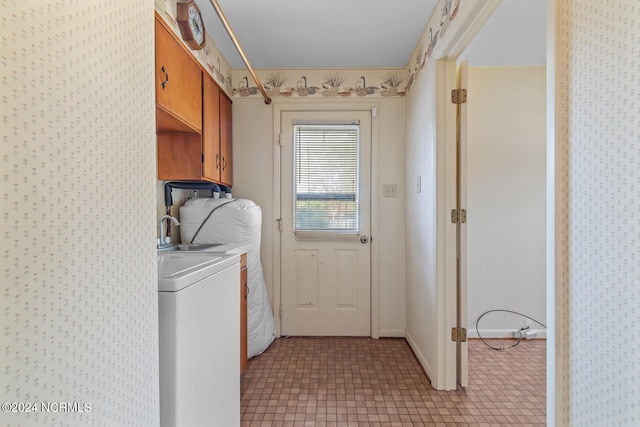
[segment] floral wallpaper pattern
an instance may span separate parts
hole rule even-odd
[[[560,280],[556,282],[557,310],[563,314],[556,317],[559,331],[556,366],[561,367],[562,425],[589,426],[640,426],[640,230],[640,23],[640,3],[636,0],[605,2],[598,0],[568,0],[557,3],[556,61],[556,172],[560,178],[556,191],[561,195],[555,209],[560,219],[557,230]]]
[[[0,153],[0,218],[0,314],[1,345],[0,402],[37,404],[37,411],[3,411],[0,416],[2,426],[159,426],[157,273],[155,203],[155,159],[153,3],[126,0],[40,1],[3,0],[0,33],[2,95]],[[66,402],[81,410],[46,411],[40,404]]]

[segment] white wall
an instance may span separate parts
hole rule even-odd
[[[640,95],[640,9],[637,0],[619,0],[615,4],[593,0],[584,0],[579,2],[553,2],[553,13],[557,15],[555,49],[556,131],[557,217],[559,221],[556,244],[558,268],[556,321],[558,325],[556,372],[560,401],[557,425],[602,426],[628,426],[640,424],[639,386],[640,322],[640,196],[640,111],[637,106]]]
[[[458,2],[451,8],[442,0],[432,15],[408,65],[409,82],[406,99],[406,167],[405,180],[407,187],[406,227],[407,321],[406,338],[435,388],[441,390],[450,390],[456,388],[456,366],[449,361],[456,359],[456,346],[450,339],[450,329],[456,326],[456,272],[455,225],[451,224],[449,209],[455,206],[455,107],[450,101],[450,92],[455,86],[455,61],[467,41],[473,37],[499,2],[493,1]],[[417,191],[418,176],[421,182],[421,191]],[[448,14],[443,17],[441,12],[446,10]]]
[[[430,61],[425,66],[407,98],[406,113],[407,139],[405,184],[407,188],[406,227],[407,320],[406,335],[414,351],[423,364],[428,375],[434,380],[438,371],[437,347],[438,319],[438,282],[437,211],[438,181],[436,117],[437,110],[436,95],[436,61]],[[421,193],[417,192],[417,180],[419,176],[421,181]]]
[[[468,76],[467,207],[468,212],[467,233],[468,330],[470,335],[476,335],[475,321],[486,311],[494,309],[510,310],[525,314],[541,323],[546,324],[546,240],[545,236],[546,198],[545,172],[546,168],[546,66],[510,66],[506,67],[470,67]],[[490,313],[483,317],[478,325],[482,337],[510,337],[513,330],[517,330],[525,325],[525,317],[502,313]],[[533,329],[545,332],[541,325],[531,324]]]
[[[6,13],[1,30],[3,98],[0,155],[2,164],[1,203],[0,280],[1,402],[74,402],[90,404],[90,412],[72,413],[66,412],[2,413],[3,424],[38,426],[155,426],[159,425],[157,278],[155,244],[155,158],[153,2],[131,2],[127,0],[71,2],[58,0],[46,2],[2,1],[2,8]]]
[[[405,190],[404,177],[404,97],[378,97],[373,101],[379,103],[379,166],[373,172],[379,185],[373,189],[373,196],[377,197],[379,209],[376,213],[380,226],[378,235],[373,237],[374,246],[379,249],[379,263],[373,266],[379,274],[379,333],[383,336],[402,336],[405,328],[404,213]],[[299,97],[275,98],[272,105],[266,105],[261,98],[247,98],[235,97],[233,101],[234,173],[233,196],[251,199],[261,206],[263,214],[261,256],[269,296],[273,306],[274,286],[280,286],[274,283],[273,248],[274,235],[277,231],[274,215],[274,171],[273,166],[274,150],[273,131],[274,125],[273,106],[280,102],[293,103],[341,103],[372,102],[371,97],[333,97],[329,99],[313,97],[307,99]],[[382,187],[385,183],[398,185],[398,198],[382,198]]]

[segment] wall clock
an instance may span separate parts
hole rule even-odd
[[[192,49],[197,50],[202,49],[205,44],[205,30],[200,11],[194,1],[190,1],[186,2],[177,2],[177,20],[183,39]]]

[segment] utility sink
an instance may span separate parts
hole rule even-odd
[[[204,268],[214,263],[222,257],[209,254],[186,256],[181,256],[178,254],[163,254],[158,256],[158,276],[160,279],[165,278],[175,278],[187,275],[191,273]]]
[[[224,245],[223,243],[214,243],[210,244],[178,244],[157,249],[160,251],[201,251],[205,250],[219,246]]]
[[[157,258],[158,264],[158,291],[163,292],[176,292],[189,287],[225,269],[231,265],[240,263],[240,255],[230,255],[207,252],[178,252],[170,251],[168,252],[158,252]]]

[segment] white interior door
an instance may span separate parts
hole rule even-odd
[[[282,111],[281,116],[281,305],[281,335],[334,336],[370,336],[371,330],[370,311],[370,217],[371,111]]]
[[[467,106],[466,102],[458,105],[457,120],[457,194],[457,207],[466,211],[467,203],[467,164],[466,160],[467,152]],[[462,220],[457,225],[458,280],[457,289],[457,326],[465,329],[468,323],[467,314],[467,230],[466,221]],[[462,387],[468,387],[468,341],[457,342],[457,382]],[[466,90],[468,77],[468,61],[461,61],[457,69],[457,88]]]

